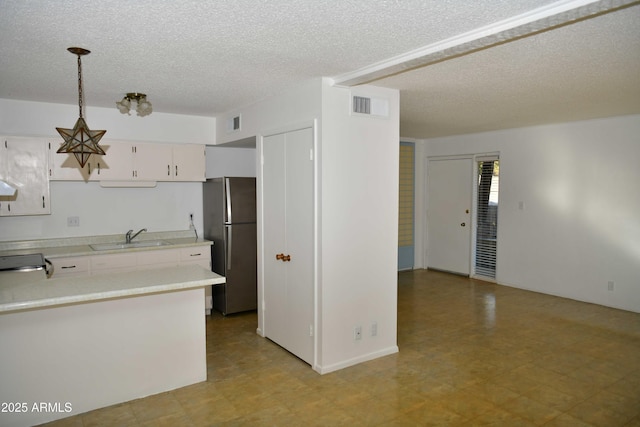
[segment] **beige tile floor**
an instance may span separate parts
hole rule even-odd
[[[228,316],[213,315],[207,322],[208,381],[169,392],[97,410],[55,422],[51,426],[463,426],[485,425],[502,426],[640,426],[640,314],[514,289],[437,272],[419,270],[399,274],[398,332],[399,353],[321,376],[299,360],[269,341],[256,335],[256,313]]]

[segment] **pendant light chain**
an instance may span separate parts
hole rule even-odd
[[[79,117],[83,119],[83,109],[82,100],[83,96],[82,83],[82,74],[81,57],[82,56],[78,55],[78,94],[79,100],[78,98],[79,110]]]

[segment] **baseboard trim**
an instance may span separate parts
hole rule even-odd
[[[399,349],[397,345],[383,349],[363,355],[326,366],[316,365],[313,369],[322,374],[326,374],[332,372],[362,363],[368,361],[372,360],[389,355],[393,354],[398,353]]]

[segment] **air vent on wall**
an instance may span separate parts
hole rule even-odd
[[[377,98],[354,95],[352,97],[352,106],[351,110],[352,114],[382,117],[389,117],[389,103],[387,99],[381,98]]]
[[[231,132],[240,130],[241,126],[241,116],[239,115],[228,119],[227,126],[228,133],[229,132]]]
[[[371,99],[366,97],[357,96],[353,96],[352,111],[356,113],[365,114],[371,114]]]

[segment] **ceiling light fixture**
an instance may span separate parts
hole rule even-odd
[[[65,141],[56,153],[70,153],[74,155],[82,167],[84,167],[91,154],[100,155],[105,155],[104,151],[98,144],[100,140],[106,132],[106,130],[101,130],[93,131],[89,129],[83,117],[83,91],[82,78],[81,57],[90,53],[90,51],[79,47],[69,47],[68,51],[78,56],[78,94],[79,118],[72,129],[60,128],[56,128]]]
[[[120,101],[116,103],[117,107],[122,114],[126,114],[130,115],[131,102],[132,100],[136,101],[137,105],[136,111],[138,116],[144,117],[152,113],[152,105],[146,98],[146,94],[140,93],[127,93],[125,97]]]

